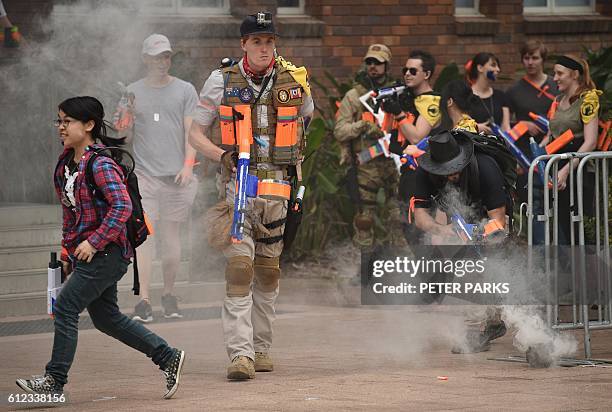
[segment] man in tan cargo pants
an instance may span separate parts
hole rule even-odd
[[[232,131],[223,135],[229,121],[236,128],[235,118],[224,119],[219,113],[220,106],[231,107],[230,114],[240,105],[249,105],[251,110],[253,142],[250,146],[250,162],[249,173],[261,179],[272,179],[285,182],[296,176],[301,181],[300,167],[304,142],[303,135],[303,119],[311,115],[315,108],[306,78],[306,69],[296,67],[274,55],[276,34],[270,13],[259,13],[246,17],[241,26],[241,46],[245,54],[237,64],[213,71],[202,89],[190,134],[190,144],[208,158],[220,162],[226,179],[224,200],[209,211],[209,222],[213,236],[209,243],[222,251],[227,259],[226,270],[226,293],[222,313],[226,349],[231,362],[227,371],[228,379],[237,380],[253,379],[256,372],[273,371],[273,364],[269,353],[272,343],[272,325],[275,318],[275,307],[280,276],[279,258],[283,248],[283,236],[287,212],[287,201],[264,199],[260,197],[248,199],[243,238],[239,243],[230,243],[229,230],[233,216],[235,185],[235,168],[238,148]],[[294,121],[295,133],[292,137],[296,143],[280,147],[276,124]],[[214,145],[204,132],[218,117],[221,121],[222,134],[220,146]],[[295,116],[277,116],[281,109],[295,112]]]

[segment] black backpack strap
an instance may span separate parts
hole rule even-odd
[[[468,188],[468,192],[470,196],[470,200],[472,203],[476,202],[480,202],[481,198],[480,178],[479,173],[479,168],[476,153],[474,155],[470,162],[469,167]]]
[[[134,252],[133,259],[133,288],[132,288],[134,295],[139,295],[140,293],[139,273],[138,268],[137,253],[136,248],[133,248],[133,254]]]

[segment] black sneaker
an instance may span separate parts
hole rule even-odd
[[[63,393],[63,387],[57,384],[52,376],[47,374],[43,374],[45,375],[32,376],[32,379],[17,379],[16,384],[22,389],[28,393],[35,394],[59,394]]]
[[[166,380],[167,391],[164,396],[163,399],[170,399],[174,395],[178,388],[183,365],[185,357],[185,352],[181,350],[176,350],[176,352],[166,366],[162,371],[163,374]]]
[[[149,323],[153,321],[153,313],[151,305],[146,300],[142,300],[136,305],[132,319],[144,323]]]
[[[487,351],[490,349],[490,341],[484,333],[477,330],[468,330],[465,337],[465,341],[452,347],[451,353],[456,354],[462,354],[477,353]]]
[[[505,335],[507,331],[506,325],[502,320],[498,323],[491,323],[487,325],[483,333],[489,341],[496,339]]]
[[[169,294],[162,296],[161,301],[162,299],[162,304],[164,311],[164,318],[182,318],[183,316],[181,312],[178,308],[177,297]]]

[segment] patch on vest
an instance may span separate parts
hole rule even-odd
[[[225,90],[225,96],[228,97],[239,97],[240,95],[240,89],[237,87],[227,87]]]
[[[253,98],[254,94],[251,88],[247,87],[239,90],[239,96],[240,100],[244,103],[250,103]]]
[[[283,103],[285,103],[289,101],[290,97],[288,90],[282,89],[278,91],[277,96],[279,101]]]
[[[302,97],[301,91],[301,87],[297,87],[289,90],[290,95],[291,99],[297,99]],[[280,98],[279,99],[280,101]]]
[[[590,103],[586,102],[582,104],[581,111],[582,116],[588,117],[593,115],[595,111],[594,105]]]
[[[436,117],[439,116],[439,108],[437,105],[433,104],[427,108],[427,110],[428,114],[432,117]]]

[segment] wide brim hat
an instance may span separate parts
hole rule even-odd
[[[418,158],[419,167],[433,175],[446,176],[461,172],[467,166],[468,166],[474,155],[474,146],[470,137],[460,132],[454,131],[444,131],[430,137],[427,152]]]

